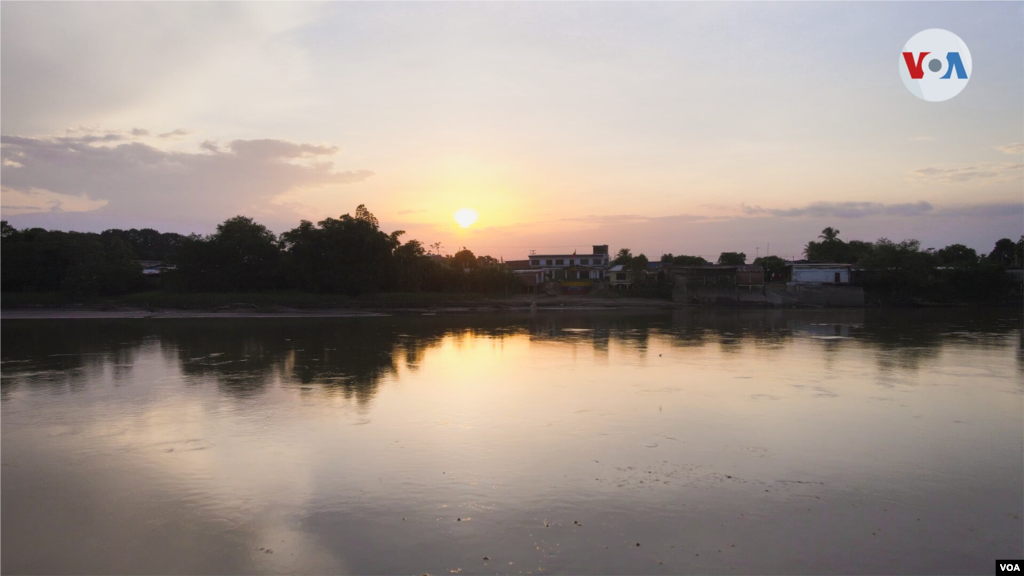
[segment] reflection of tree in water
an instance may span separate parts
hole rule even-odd
[[[1002,348],[1008,345],[1007,337],[1020,330],[1020,317],[1009,314],[1006,309],[971,308],[967,309],[869,309],[865,311],[865,321],[852,330],[853,336],[880,352],[876,357],[881,369],[919,370],[923,362],[936,359],[945,343],[969,347],[992,348]]]
[[[521,317],[531,340],[541,342],[575,343],[588,344],[600,353],[607,354],[609,341],[613,340],[619,344],[637,351],[642,354],[646,351],[651,336],[669,325],[670,319],[663,311],[644,312],[563,311],[537,313]]]
[[[106,370],[111,370],[115,382],[127,378],[139,355],[141,346],[145,343],[147,330],[140,322],[132,320],[92,320],[79,323],[66,320],[4,320],[0,326],[2,369],[0,381],[0,397],[6,398],[11,391],[22,384],[44,387],[53,392],[72,392],[87,385]]]
[[[784,340],[793,335],[782,311],[770,311],[735,308],[692,308],[673,311],[672,316],[672,324],[668,332],[672,337],[672,346],[683,347],[700,347],[713,342],[718,344],[724,353],[739,353],[747,344],[759,347],[780,347]]]
[[[876,351],[880,368],[919,370],[922,362],[936,357],[945,341],[970,346],[1017,347],[1018,364],[1024,373],[1024,345],[1020,341],[1020,317],[1003,310],[751,310],[725,308],[664,311],[576,311],[342,318],[166,319],[142,320],[9,321],[2,324],[3,398],[21,383],[46,386],[56,391],[74,391],[109,369],[115,382],[128,374],[140,355],[159,349],[165,360],[176,361],[187,380],[197,384],[213,379],[224,393],[236,396],[256,395],[274,383],[336,392],[361,404],[370,400],[384,380],[395,377],[402,366],[415,371],[429,349],[439,346],[449,335],[488,338],[527,337],[534,341],[589,346],[606,359],[610,341],[644,354],[652,337],[678,347],[720,346],[723,351],[739,354],[750,347],[781,350],[793,337],[814,341],[828,360],[853,343]]]

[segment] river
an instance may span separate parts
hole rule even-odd
[[[1024,358],[1019,310],[783,310],[686,309],[677,311],[485,313],[334,318],[5,320],[2,325],[2,567],[4,573],[194,573],[537,574],[808,573],[990,573],[996,558],[1024,558]]]

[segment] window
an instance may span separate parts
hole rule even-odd
[[[835,272],[834,277],[834,282],[837,283],[841,283],[841,273],[839,272]]]
[[[534,266],[538,266],[540,262],[539,260],[531,260],[531,265]]]
[[[552,265],[552,260],[549,259],[545,261],[546,265]]]
[[[561,259],[556,259],[555,262],[556,265],[563,265],[563,260]]]
[[[585,265],[589,265],[589,259],[581,259],[580,262],[580,264]]]
[[[617,273],[616,274],[616,280],[626,280],[626,274],[621,272]]]

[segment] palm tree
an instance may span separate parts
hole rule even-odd
[[[840,230],[830,227],[826,227],[818,237],[821,238],[826,242],[831,242],[837,240]]]

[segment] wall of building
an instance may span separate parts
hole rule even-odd
[[[839,273],[839,283],[849,283],[849,268],[807,268],[803,269],[794,267],[792,271],[792,281],[800,283],[835,283],[835,274]]]

